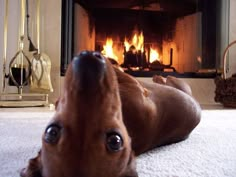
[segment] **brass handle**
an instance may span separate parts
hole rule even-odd
[[[3,94],[5,92],[6,84],[5,80],[6,76],[6,69],[7,53],[7,40],[8,24],[8,4],[9,4],[8,0],[6,0],[5,3],[5,9],[4,24],[4,42],[3,46],[4,44],[3,49],[3,72],[2,79],[3,83],[2,90]]]

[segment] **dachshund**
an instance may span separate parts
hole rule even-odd
[[[36,158],[30,159],[27,167],[21,170],[21,177],[139,177],[136,168],[135,156],[157,147],[181,141],[187,138],[192,131],[198,124],[201,118],[201,109],[198,103],[193,97],[191,91],[190,86],[181,80],[174,77],[163,78],[159,76],[153,76],[153,83],[144,83],[121,71],[112,65],[109,60],[97,52],[91,51],[83,51],[74,58],[67,70],[63,91],[56,105],[56,110],[54,116],[47,126],[42,136],[42,147]]]

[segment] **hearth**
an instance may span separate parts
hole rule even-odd
[[[223,45],[227,39],[220,36],[227,36],[222,29],[225,22],[222,17],[227,15],[227,5],[228,1],[218,0],[148,0],[144,1],[136,0],[128,0],[124,1],[120,0],[109,1],[105,0],[64,0],[62,6],[62,13],[63,17],[62,22],[62,75],[64,74],[67,67],[74,55],[82,50],[96,50],[111,58],[121,66],[128,73],[137,76],[150,76],[156,73],[162,75],[175,75],[179,77],[214,77],[221,72],[222,62],[220,61],[223,50]]]

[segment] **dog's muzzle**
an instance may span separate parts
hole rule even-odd
[[[79,84],[79,88],[83,90],[86,89],[92,89],[96,88],[104,77],[104,76],[106,69],[106,63],[105,58],[98,52],[84,51],[79,54],[80,55],[75,56],[72,62],[72,68],[75,79],[78,83]]]

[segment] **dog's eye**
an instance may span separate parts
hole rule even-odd
[[[60,137],[60,133],[61,127],[55,124],[51,124],[53,125],[50,125],[46,128],[45,133],[45,134],[44,138],[45,142],[52,144],[58,143],[56,142],[58,141]]]
[[[113,133],[109,133],[107,134],[106,143],[107,149],[112,152],[116,152],[122,150],[123,146],[123,140],[120,134],[119,134],[115,132]]]

